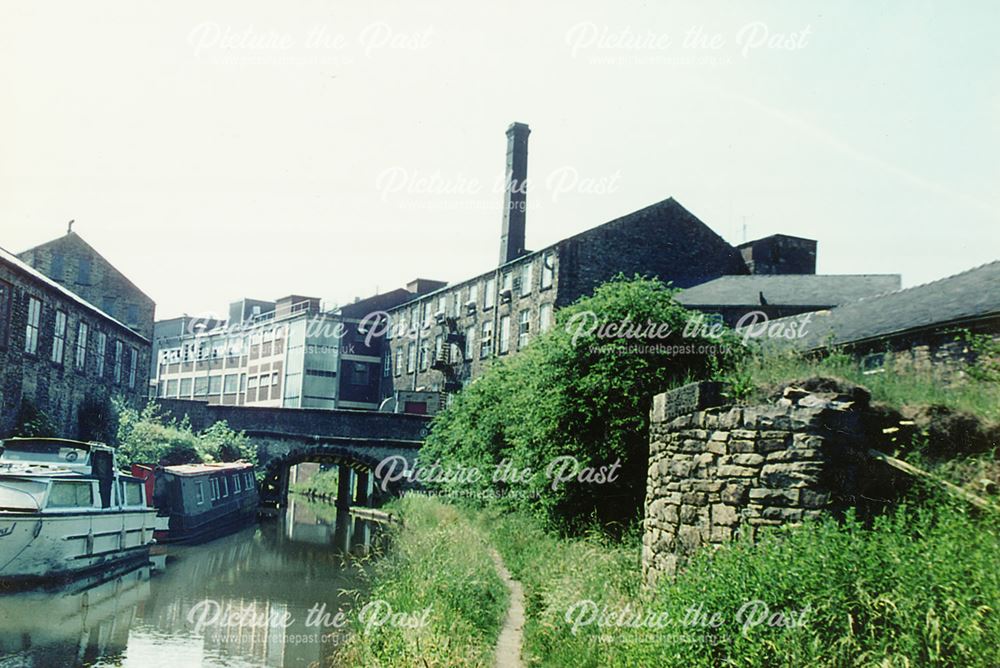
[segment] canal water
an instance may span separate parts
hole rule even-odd
[[[198,546],[157,546],[156,567],[145,566],[125,572],[87,578],[53,589],[0,595],[0,668],[16,667],[121,666],[147,668],[200,666],[234,668],[245,667],[326,666],[350,626],[334,623],[338,609],[348,618],[364,599],[363,563],[381,547],[383,537],[377,524],[336,511],[331,505],[311,503],[294,496],[284,514],[239,532]]]

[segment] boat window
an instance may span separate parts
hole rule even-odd
[[[227,479],[224,475],[221,479],[222,492],[222,496],[225,497],[229,495],[229,488]]]
[[[69,481],[53,481],[46,506],[46,508],[84,508],[93,507],[94,503],[93,486],[91,482]]]
[[[210,482],[211,498],[213,501],[218,499],[220,495],[218,480],[214,478],[209,481]]]
[[[245,480],[247,489],[251,489],[253,487],[254,483],[252,474],[249,472],[245,472]]]
[[[202,505],[204,501],[204,486],[202,481],[197,481],[195,490],[196,492],[196,501],[197,505]]]
[[[131,506],[139,506],[143,505],[142,494],[142,483],[137,481],[121,481],[121,491],[124,501],[124,505]]]
[[[235,494],[241,492],[241,483],[240,478],[238,474],[234,474],[232,477],[233,481],[233,488]]]

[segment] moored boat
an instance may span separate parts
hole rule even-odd
[[[190,464],[159,467],[133,465],[132,474],[145,481],[147,496],[160,515],[170,518],[168,531],[156,533],[157,542],[192,542],[203,540],[234,531],[247,525],[255,519],[259,500],[253,466],[245,462]]]
[[[102,444],[51,438],[13,438],[3,441],[0,456],[0,583],[6,585],[76,575],[133,561],[147,561],[157,522],[156,512],[147,507],[143,481],[117,470],[114,449]]]

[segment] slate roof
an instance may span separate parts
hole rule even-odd
[[[813,314],[803,338],[793,341],[795,347],[805,350],[882,338],[926,328],[954,325],[1000,314],[1000,261],[994,261],[936,281],[867,298]]]
[[[678,294],[677,301],[685,306],[736,306],[759,305],[761,293],[769,305],[830,307],[900,289],[901,279],[898,274],[870,274],[850,275],[771,275],[723,276],[687,289]]]

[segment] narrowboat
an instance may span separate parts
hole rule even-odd
[[[51,438],[12,438],[1,442],[0,463],[0,582],[5,586],[40,580],[77,575],[130,562],[147,562],[157,524],[156,512],[148,508],[143,481],[118,470],[114,449],[102,444]]]
[[[259,500],[253,466],[245,462],[191,464],[157,467],[133,465],[132,474],[145,481],[147,497],[162,517],[169,518],[169,529],[156,534],[157,542],[196,542],[234,531],[255,520]]]

